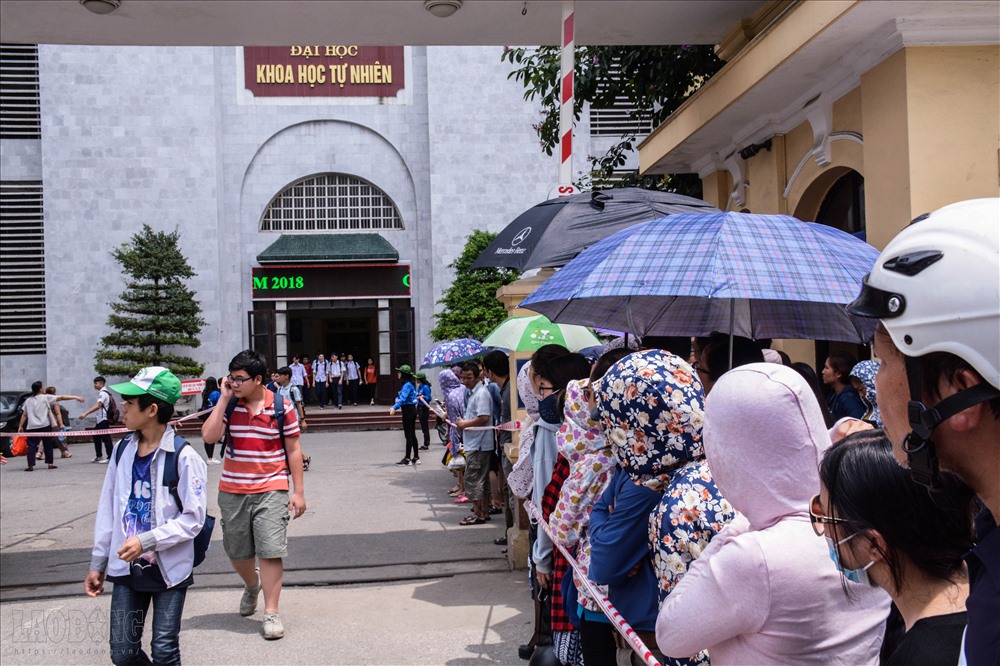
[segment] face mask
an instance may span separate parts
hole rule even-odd
[[[602,421],[600,411],[600,406],[598,405],[593,408],[590,412],[590,418],[593,422],[598,424],[602,424]]]
[[[558,392],[550,395],[544,399],[539,401],[538,406],[539,416],[545,421],[551,424],[557,424],[561,422],[561,415],[558,408]]]
[[[867,571],[874,563],[874,559],[863,567],[856,569],[844,569],[839,560],[838,547],[858,534],[853,534],[845,538],[835,542],[827,535],[823,535],[828,544],[829,556],[837,568],[844,576],[847,580],[857,584],[866,585],[870,585]]]

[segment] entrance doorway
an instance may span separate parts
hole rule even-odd
[[[288,310],[289,348],[289,355],[306,355],[313,359],[319,352],[329,357],[333,354],[351,354],[358,363],[363,365],[369,357],[375,358],[377,354],[377,311],[374,307],[353,309]]]
[[[816,216],[816,222],[837,228],[865,240],[865,218],[864,179],[859,172],[846,168],[843,174],[831,185],[823,198]],[[815,347],[815,359],[817,374],[819,374],[828,356],[834,353],[846,353],[858,360],[866,360],[871,358],[870,346],[831,341],[817,340]]]

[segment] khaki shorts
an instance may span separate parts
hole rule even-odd
[[[488,485],[488,476],[492,451],[467,451],[466,455],[465,482],[465,493],[469,500],[474,501],[482,500],[485,495]]]
[[[220,491],[218,497],[223,533],[223,545],[228,557],[234,561],[248,560],[255,558],[271,559],[287,557],[287,525],[290,519],[288,491],[281,490],[254,494],[234,494]]]

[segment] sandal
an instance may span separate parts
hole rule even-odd
[[[471,515],[459,522],[458,524],[462,526],[474,525],[485,524],[486,520],[475,515]]]
[[[494,544],[500,546],[504,546],[508,545],[507,537],[505,536],[494,539]]]
[[[495,515],[502,514],[503,512],[503,508],[501,507],[495,507],[491,506],[489,510],[489,515]]]

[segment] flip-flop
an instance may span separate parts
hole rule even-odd
[[[460,495],[455,499],[453,503],[458,504],[468,503],[472,500],[469,500],[467,496],[463,495]]]
[[[485,524],[486,520],[473,515],[457,523],[462,526],[474,525]]]

